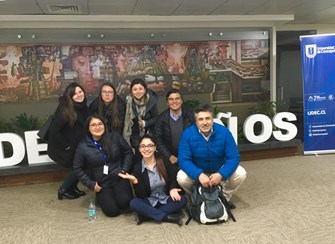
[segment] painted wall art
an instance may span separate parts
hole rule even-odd
[[[211,97],[212,103],[236,103],[263,100],[269,98],[269,55],[268,40],[230,40],[228,41],[196,42],[176,42],[141,44],[124,44],[120,43],[104,44],[70,45],[51,44],[39,45],[0,45],[0,103],[18,103],[41,102],[56,98],[62,94],[65,87],[71,82],[77,81],[83,86],[89,96],[95,96],[101,83],[108,81],[112,82],[121,96],[128,94],[130,81],[135,78],[144,78],[149,88],[159,94],[164,94],[168,89],[173,88],[179,89],[186,94],[208,93]]]

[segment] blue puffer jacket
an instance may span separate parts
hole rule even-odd
[[[230,131],[225,127],[216,123],[213,123],[213,132],[208,141],[200,134],[196,124],[194,124],[187,128],[183,133],[179,144],[178,161],[180,168],[190,177],[195,180],[198,180],[200,173],[213,173],[217,172],[221,174],[223,180],[227,180],[234,172],[238,166],[240,161],[240,156],[236,144]]]

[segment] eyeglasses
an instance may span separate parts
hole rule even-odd
[[[156,146],[154,144],[150,144],[146,145],[142,144],[140,146],[139,144],[139,149],[143,149],[148,148],[148,149],[152,149]]]
[[[101,121],[100,123],[95,123],[88,125],[93,128],[102,127],[104,125]]]
[[[115,92],[113,91],[102,91],[103,94],[113,94]]]

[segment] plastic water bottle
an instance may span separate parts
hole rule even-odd
[[[96,207],[92,198],[91,200],[90,198],[90,202],[88,212],[88,219],[91,223],[92,222],[96,221]]]

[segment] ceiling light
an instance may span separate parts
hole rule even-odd
[[[155,36],[155,34],[151,33],[150,36],[152,38],[156,37]]]
[[[31,39],[33,39],[37,38],[36,37],[35,33],[34,35],[33,33],[31,37],[33,38]]]
[[[19,33],[17,36],[18,39],[21,39],[22,37],[21,33],[20,35]]]
[[[222,36],[223,36],[223,32],[220,32],[219,35]]]
[[[91,38],[91,34],[87,34],[87,38],[91,39],[89,38]]]
[[[101,34],[100,37],[103,38],[106,36],[103,34]]]
[[[209,32],[208,35],[211,36],[214,34],[211,32]]]

